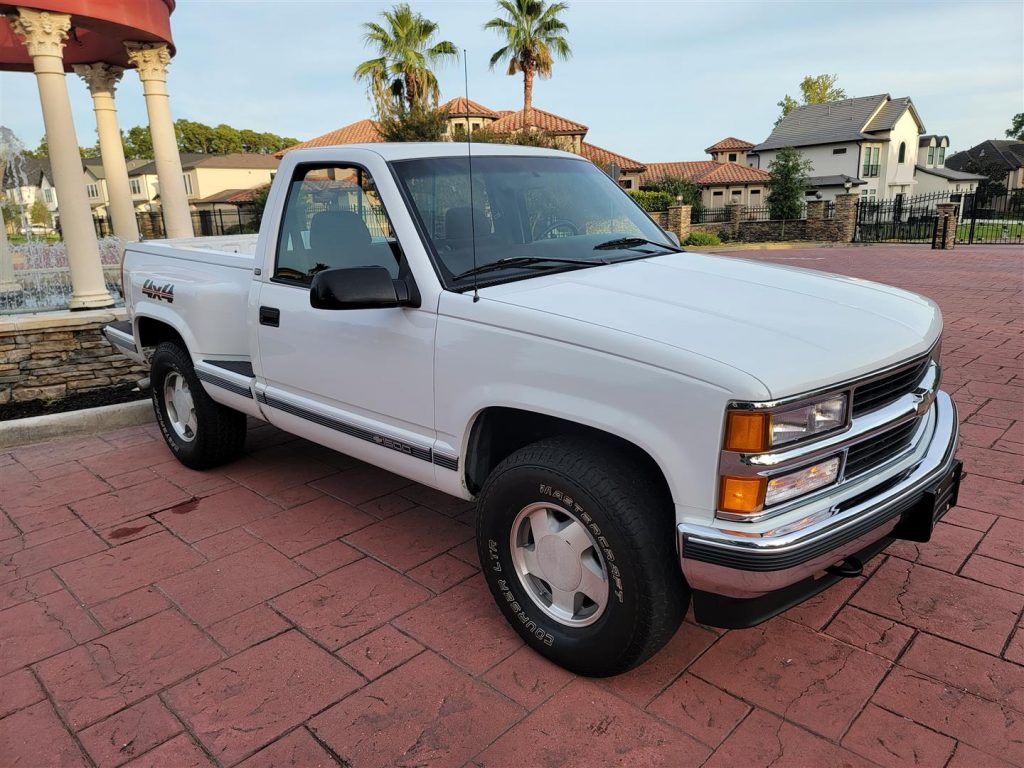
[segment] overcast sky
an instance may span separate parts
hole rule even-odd
[[[1024,2],[998,2],[818,2],[662,2],[573,0],[566,15],[573,55],[568,62],[556,62],[553,79],[535,83],[534,105],[589,125],[588,141],[644,162],[704,159],[703,148],[730,134],[756,143],[766,138],[778,113],[776,102],[787,92],[799,98],[798,83],[805,74],[835,73],[850,97],[882,93],[913,98],[928,132],[950,135],[953,149],[963,149],[987,138],[1002,138],[1013,114],[1024,110]],[[169,84],[173,117],[268,131],[305,140],[371,114],[364,87],[352,80],[353,67],[374,54],[362,45],[361,24],[394,3],[297,0],[180,0],[171,21],[178,52],[170,67]],[[492,1],[412,0],[414,9],[438,22],[442,36],[468,52],[470,98],[494,109],[521,107],[522,80],[486,66],[500,39],[480,26],[496,13]],[[2,73],[0,77],[0,123],[9,126],[29,148],[38,144],[44,129],[33,75]],[[129,71],[117,92],[122,129],[146,122],[139,78]],[[71,75],[68,82],[80,144],[95,144],[95,125],[86,86]],[[463,93],[462,64],[438,70],[444,100]]]

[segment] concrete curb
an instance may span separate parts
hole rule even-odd
[[[0,449],[80,435],[84,435],[148,423],[155,420],[151,399],[133,402],[0,422]]]

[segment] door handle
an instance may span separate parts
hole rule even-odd
[[[279,327],[280,321],[280,310],[277,308],[262,306],[259,309],[259,324],[274,327]]]

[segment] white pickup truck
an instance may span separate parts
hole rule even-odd
[[[168,446],[184,464],[198,469],[233,460],[243,449],[247,415],[477,504],[477,543],[483,570],[502,613],[534,649],[570,670],[589,675],[616,674],[643,662],[671,638],[692,600],[697,622],[731,628],[752,626],[847,577],[860,576],[862,563],[895,538],[928,541],[935,521],[956,502],[960,473],[956,408],[939,386],[940,311],[927,299],[883,284],[685,251],[592,163],[565,152],[493,145],[446,143],[325,147],[288,153],[273,182],[259,235],[134,243],[126,249],[122,284],[131,320],[106,328],[110,341],[136,360],[150,360],[153,403]]]

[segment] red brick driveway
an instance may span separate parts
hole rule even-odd
[[[264,426],[251,430],[247,457],[218,471],[198,474],[176,464],[151,426],[0,452],[0,765],[71,765],[420,766],[765,766],[947,765],[962,768],[1024,764],[1024,503],[1022,252],[1011,247],[933,252],[916,246],[749,252],[747,256],[890,282],[934,297],[946,313],[945,382],[961,409],[966,477],[959,507],[948,514],[929,545],[896,544],[874,562],[870,578],[849,581],[753,630],[720,633],[688,622],[664,651],[635,672],[602,682],[576,678],[529,652],[499,616],[477,569],[469,506]]]

